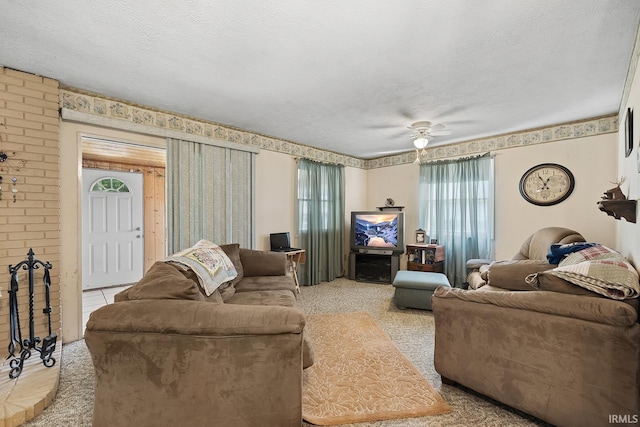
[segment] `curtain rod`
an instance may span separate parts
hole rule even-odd
[[[306,160],[317,163],[323,164],[340,166],[344,166],[343,164],[331,162],[324,161],[320,161],[308,158],[302,157],[294,157],[294,159],[296,163],[300,160]]]
[[[420,162],[420,165],[440,163],[451,163],[463,161],[470,160],[478,158],[487,157],[494,158],[497,154],[489,151],[485,153],[472,156],[462,157],[457,158],[453,159],[445,159]]]

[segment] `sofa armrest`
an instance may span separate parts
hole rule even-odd
[[[638,314],[634,307],[623,302],[602,298],[543,291],[523,292],[486,292],[439,287],[434,293],[433,300],[442,299],[457,300],[490,305],[566,317],[615,326],[630,327],[638,321]]]
[[[130,287],[128,288],[123,290],[114,295],[114,302],[118,302],[127,301],[129,300],[128,292],[129,294]]]
[[[240,259],[243,266],[244,274],[245,277],[260,276],[273,276],[286,275],[287,271],[287,258],[284,252],[261,251],[252,249],[240,248]]]
[[[481,266],[490,264],[493,261],[489,259],[470,259],[466,261],[466,267],[468,272],[475,271],[473,270],[478,270]]]

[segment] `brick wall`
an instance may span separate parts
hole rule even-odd
[[[0,148],[9,158],[0,164],[2,198],[0,202],[0,285],[2,292],[0,299],[0,357],[4,358],[9,340],[9,304],[8,291],[10,284],[8,265],[16,264],[25,259],[29,248],[33,248],[37,259],[52,262],[51,283],[52,328],[60,337],[60,251],[59,114],[59,88],[58,81],[6,68],[0,67]],[[35,319],[35,335],[42,338],[48,335],[47,317],[42,311],[45,305],[45,295],[41,269],[36,272],[34,309]],[[29,304],[28,281],[26,271],[19,274],[19,288],[18,297],[22,339],[29,338]],[[11,177],[18,179],[15,187],[18,191],[13,202]]]

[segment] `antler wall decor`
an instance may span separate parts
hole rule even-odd
[[[622,177],[617,181],[611,183],[617,186],[604,192],[602,199],[598,204],[598,209],[613,217],[619,219],[623,218],[629,222],[636,223],[636,210],[637,200],[628,200],[622,191],[620,187],[626,180],[626,177]]]

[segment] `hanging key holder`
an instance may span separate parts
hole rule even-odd
[[[17,179],[16,177],[12,177],[11,179],[12,183],[12,188],[11,190],[13,194],[13,200],[14,204],[16,202],[18,189],[16,187]]]
[[[9,270],[11,278],[11,287],[9,291],[10,299],[10,342],[8,347],[10,360],[9,364],[10,368],[9,377],[13,379],[17,378],[22,372],[25,360],[31,357],[31,350],[38,351],[45,367],[52,367],[57,362],[53,356],[57,340],[57,334],[52,332],[51,317],[52,309],[50,303],[50,276],[49,271],[53,266],[48,262],[43,262],[34,258],[35,254],[32,249],[28,250],[27,259],[15,265],[10,265]],[[34,271],[44,268],[43,281],[45,288],[45,307],[42,312],[48,316],[48,329],[49,335],[43,339],[35,336],[34,315]],[[28,271],[29,289],[29,337],[23,340],[21,332],[19,314],[19,307],[17,295],[18,291],[18,273],[20,269]],[[19,357],[15,354],[19,350]]]

